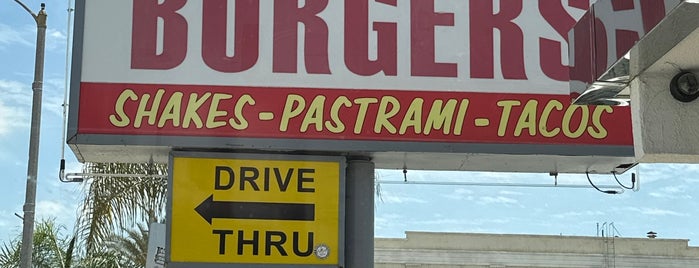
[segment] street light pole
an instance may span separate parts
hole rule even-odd
[[[22,241],[20,255],[20,268],[32,268],[32,263],[33,238],[34,232],[35,214],[38,165],[40,130],[42,98],[44,63],[45,39],[47,24],[46,25],[47,16],[45,9],[45,4],[41,2],[41,9],[37,15],[19,0],[14,0],[20,5],[34,18],[37,26],[37,34],[35,64],[34,80],[32,84],[33,97],[29,149],[28,167],[27,176],[25,201],[24,208]]]

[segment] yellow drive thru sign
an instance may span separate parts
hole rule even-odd
[[[243,267],[279,265],[303,265],[337,267],[342,261],[344,232],[343,228],[344,186],[344,159],[337,157],[322,157],[279,155],[175,153],[171,156],[169,185],[170,189],[168,242],[170,263],[207,263],[214,267],[218,264],[239,264]]]

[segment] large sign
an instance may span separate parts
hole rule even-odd
[[[269,267],[275,265],[301,265],[325,267],[343,267],[344,237],[343,221],[344,187],[344,161],[336,157],[280,156],[215,154],[202,155],[181,153],[174,153],[170,165],[170,189],[168,219],[168,267],[190,267],[196,263],[229,264],[239,264],[228,267]]]
[[[77,1],[76,29],[73,67],[70,142],[79,159],[93,161],[121,159],[128,161],[153,158],[162,161],[170,147],[352,152],[375,156],[377,167],[519,171],[533,166],[516,162],[526,157],[564,156],[575,158],[564,163],[543,161],[532,171],[585,172],[607,172],[630,162],[633,152],[629,107],[573,106],[568,92],[567,33],[589,6],[589,1],[563,1],[421,0],[294,1],[224,0],[196,1],[189,0]],[[469,161],[483,155],[504,157],[496,164],[472,165]],[[444,153],[469,154],[455,165],[436,156]],[[586,161],[590,155],[609,157],[603,161]]]

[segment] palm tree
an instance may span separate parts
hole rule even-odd
[[[34,237],[33,254],[32,258],[34,267],[39,268],[70,268],[72,263],[75,238],[62,237],[60,233],[63,227],[56,224],[54,219],[45,219],[38,222],[35,228]],[[4,243],[0,249],[0,267],[11,268],[19,267],[20,261],[21,235],[9,243]]]
[[[54,220],[45,220],[37,223],[34,240],[33,260],[35,268],[104,268],[145,267],[148,239],[147,223],[156,221],[163,222],[166,199],[166,180],[158,178],[141,178],[110,176],[94,176],[84,182],[85,196],[75,228],[75,233],[69,238],[61,236],[64,227],[56,225]],[[166,166],[161,164],[127,164],[105,163],[87,163],[84,167],[84,172],[92,174],[148,174],[159,175],[166,174]],[[0,248],[0,268],[19,268],[20,258],[21,236],[8,243],[4,243]],[[137,229],[127,228],[136,225]]]
[[[140,267],[133,264],[133,262],[116,250],[115,250],[107,245],[97,245],[93,250],[93,251],[75,261],[74,268],[135,268]]]
[[[103,245],[121,231],[126,230],[140,223],[148,223],[164,219],[167,183],[165,178],[116,176],[93,176],[85,182],[85,197],[76,227],[76,232],[87,255],[101,251],[99,245]],[[85,173],[94,174],[136,174],[165,175],[167,169],[165,164],[141,163],[86,163],[83,168]],[[131,237],[130,232],[126,231],[127,236]],[[147,235],[146,238],[146,246],[143,250],[147,249]]]
[[[108,245],[130,263],[128,267],[145,267],[147,257],[149,232],[148,227],[143,224],[139,223],[137,225],[137,229],[123,229],[126,235],[116,235],[109,239]]]

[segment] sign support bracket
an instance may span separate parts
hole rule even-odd
[[[374,267],[374,202],[375,198],[374,191],[374,174],[375,164],[371,161],[367,159],[350,159],[347,164],[346,179],[345,220],[346,224],[345,229],[345,268]]]

